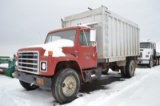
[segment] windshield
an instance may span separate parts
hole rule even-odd
[[[69,30],[57,32],[49,34],[47,38],[45,43],[48,43],[56,40],[63,39],[68,39],[74,41],[76,33],[76,32],[75,28],[74,30]]]
[[[140,48],[151,48],[150,45],[150,43],[140,43]]]

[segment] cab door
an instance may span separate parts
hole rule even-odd
[[[83,30],[80,30],[79,35],[79,39],[78,43],[79,41],[78,48],[78,54],[77,52],[78,56],[78,59],[80,64],[83,70],[84,69],[97,67],[97,56],[96,45],[90,44],[93,42],[90,42],[90,36],[91,38],[90,34],[90,30],[88,29],[89,30],[85,29],[81,29]]]

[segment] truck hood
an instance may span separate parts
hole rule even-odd
[[[61,39],[54,41],[44,44],[36,45],[27,47],[30,48],[32,48],[39,47],[44,49],[45,50],[44,55],[44,56],[48,56],[48,51],[52,51],[53,52],[53,56],[51,57],[56,57],[65,56],[65,54],[63,52],[62,48],[65,47],[73,47],[74,46],[74,42],[72,40],[64,39]]]
[[[144,48],[140,48],[140,52],[144,53],[145,55],[148,54],[149,51],[151,55],[152,53],[153,55],[153,50],[151,49]]]

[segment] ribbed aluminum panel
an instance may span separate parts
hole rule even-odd
[[[96,33],[97,37],[96,36],[97,44],[98,58],[101,59],[109,59],[110,62],[125,60],[127,56],[139,56],[139,30],[138,25],[116,14],[110,11],[106,7],[102,6],[102,7],[95,9],[94,9],[80,13],[65,17],[64,22],[64,26],[66,27],[80,25],[84,25],[89,23],[93,23],[97,22],[99,24],[95,25],[89,27],[91,27],[96,29]]]

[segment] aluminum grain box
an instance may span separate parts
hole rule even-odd
[[[107,8],[103,6],[102,7],[95,9],[90,10],[80,13],[65,17],[64,20],[64,27],[80,25],[91,25],[89,26],[96,29],[97,52],[98,50],[98,59],[109,59],[109,62],[119,61],[124,60],[127,58],[125,57],[134,56],[138,56],[139,54],[139,30],[138,25],[116,14],[112,12]]]

